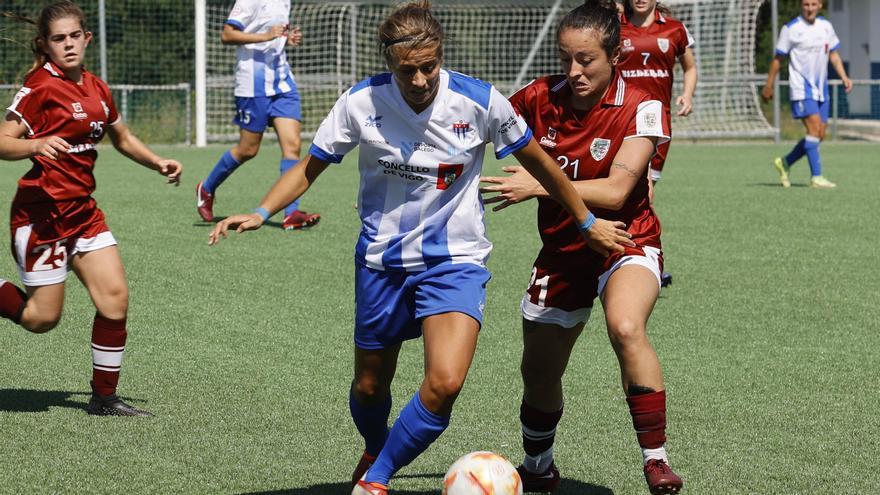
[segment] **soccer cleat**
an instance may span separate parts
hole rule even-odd
[[[810,187],[818,189],[828,189],[835,188],[836,184],[826,179],[822,175],[818,176],[811,177],[811,182]]]
[[[388,490],[387,486],[378,483],[368,482],[360,480],[355,485],[351,495],[388,495]]]
[[[365,474],[375,461],[377,457],[367,454],[365,451],[355,468],[352,475],[352,487],[354,487],[357,483]]]
[[[138,409],[125,403],[117,395],[101,396],[93,393],[87,408],[88,414],[99,416],[126,416],[147,417],[154,416],[146,411]]]
[[[209,222],[214,219],[213,208],[214,196],[203,190],[203,183],[200,181],[197,185],[197,209],[200,216],[204,221]]]
[[[319,222],[321,217],[319,214],[306,212],[301,210],[297,210],[284,218],[282,226],[286,230],[293,230],[302,229],[313,226]]]
[[[682,479],[674,473],[666,462],[661,459],[649,459],[644,467],[644,475],[650,491],[652,495],[678,494],[683,485]]]
[[[672,285],[672,281],[673,279],[671,274],[667,272],[663,272],[661,275],[661,287],[667,287]]]
[[[561,479],[560,474],[554,463],[551,464],[545,473],[539,474],[533,473],[527,470],[522,464],[516,467],[522,481],[524,493],[549,493],[556,489],[559,484]]]
[[[788,171],[790,167],[787,165],[782,157],[777,157],[774,161],[774,166],[778,172],[780,177],[780,182],[783,188],[788,188],[791,184],[788,175]]]

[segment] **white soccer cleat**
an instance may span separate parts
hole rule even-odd
[[[785,163],[783,158],[777,157],[774,161],[774,166],[778,172],[780,177],[780,182],[783,188],[787,188],[791,186],[790,180],[788,176],[788,171],[789,167]]]
[[[836,187],[836,184],[826,179],[822,175],[818,176],[811,177],[811,182],[810,187],[818,189],[831,189]]]

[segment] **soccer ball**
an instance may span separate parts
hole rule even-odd
[[[444,478],[443,495],[523,495],[523,489],[520,477],[513,465],[503,457],[491,452],[481,451],[470,453],[458,459],[449,469]]]

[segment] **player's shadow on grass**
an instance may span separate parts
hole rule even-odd
[[[91,393],[62,391],[45,391],[25,389],[0,389],[0,412],[28,413],[41,412],[47,412],[50,407],[64,407],[85,410],[86,404],[81,401],[70,400],[75,396],[89,396]]]
[[[771,187],[775,188],[784,189],[777,180],[776,182],[764,182],[747,184],[751,187]],[[789,187],[796,188],[802,188],[809,187],[809,184],[796,183],[792,183]]]
[[[240,495],[350,495],[351,489],[349,481],[339,483],[327,483],[309,486],[303,488],[275,490],[245,493]],[[554,495],[614,495],[613,491],[607,487],[565,478],[563,478],[558,488],[554,491]],[[438,495],[442,490],[438,489],[429,491],[419,491],[392,489],[391,493],[395,495]],[[398,476],[394,479],[421,478],[436,478],[438,487],[442,484],[443,474],[437,473],[435,474],[419,474]]]

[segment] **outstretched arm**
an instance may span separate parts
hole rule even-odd
[[[653,153],[657,138],[653,137],[634,137],[624,141],[615,157],[608,177],[598,179],[574,181],[572,184],[580,198],[587,206],[615,211],[623,207],[641,177],[646,175],[648,164]],[[499,194],[484,200],[486,204],[500,202],[493,210],[497,211],[517,203],[536,197],[550,197],[545,188],[527,171],[520,167],[504,167],[504,171],[513,175],[502,177],[483,177],[481,181],[495,185],[482,187],[481,192]]]
[[[234,215],[227,218],[218,223],[209,236],[209,245],[217,244],[221,238],[228,237],[228,231],[232,229],[239,233],[249,230],[256,230],[270,217],[279,210],[304,194],[319,176],[328,167],[328,162],[308,154],[297,166],[289,170],[280,177],[264,197],[253,213]]]
[[[122,121],[108,126],[108,133],[115,148],[121,153],[134,161],[167,177],[169,183],[179,184],[183,167],[177,160],[163,158],[156,154],[133,134]]]
[[[626,226],[621,222],[610,222],[598,219],[589,211],[567,177],[560,169],[555,161],[540,148],[536,141],[532,138],[527,146],[517,151],[513,154],[523,166],[540,184],[550,197],[558,202],[572,215],[591,248],[603,255],[607,255],[612,251],[623,252],[625,245],[633,245],[629,235],[625,230]]]

